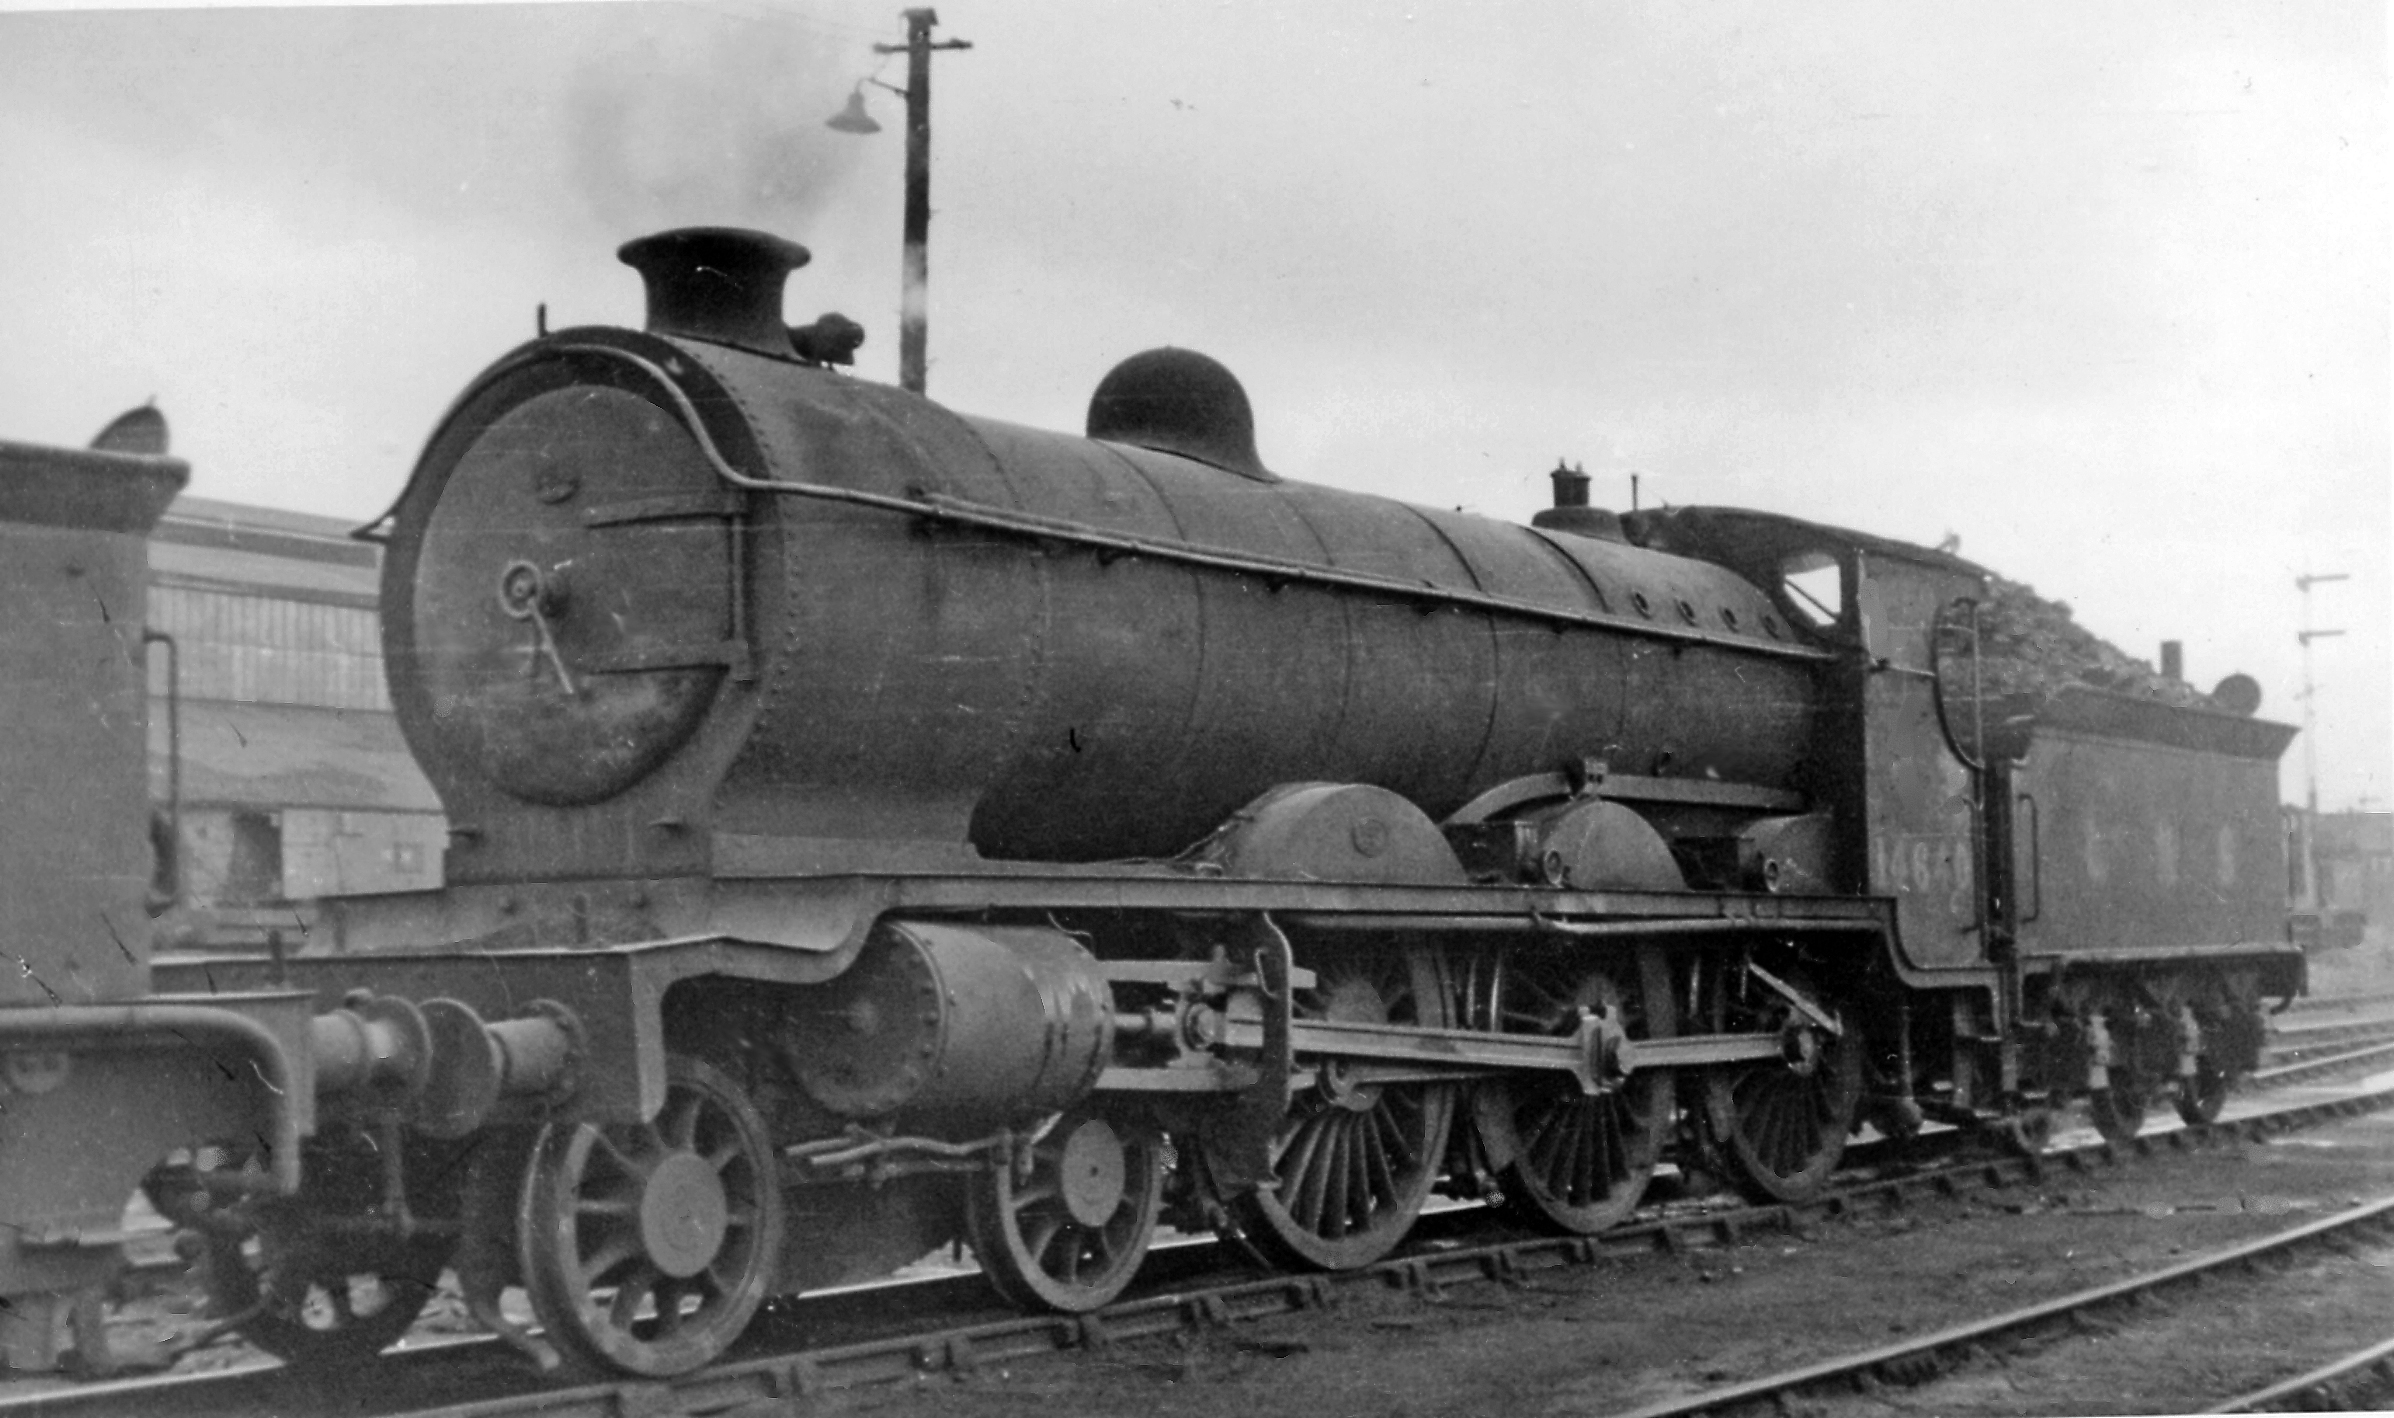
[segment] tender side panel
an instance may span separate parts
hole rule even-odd
[[[148,839],[144,643],[146,562],[142,535],[185,476],[180,462],[0,445],[0,725],[0,953],[0,1005],[75,1005],[132,998],[145,990],[149,943],[145,904],[153,864]]]
[[[2032,952],[2271,942],[2282,936],[2283,843],[2278,830],[2275,762],[2040,726],[2017,781],[2014,849],[2019,866],[2023,949]]]

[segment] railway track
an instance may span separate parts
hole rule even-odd
[[[2369,1018],[2281,1024],[2274,1029],[2265,1051],[2265,1064],[2248,1076],[2249,1084],[2260,1087],[2279,1086],[2373,1068],[2394,1068],[2394,1015],[2376,1015]]]
[[[2394,1392],[2394,1338],[2366,1346],[2300,1375],[2236,1397],[2204,1411],[2211,1413],[2243,1413],[2374,1409],[2384,1407],[2384,1399]]]
[[[1375,1267],[1329,1275],[1226,1274],[1227,1259],[1210,1243],[1158,1254],[1153,1278],[1131,1297],[1090,1316],[1038,1317],[994,1313],[975,1274],[798,1302],[766,1317],[726,1364],[667,1383],[611,1382],[574,1387],[542,1386],[494,1343],[476,1340],[398,1351],[375,1362],[376,1393],[322,1393],[356,1418],[560,1418],[787,1413],[818,1394],[963,1373],[1066,1350],[1089,1349],[1293,1312],[1329,1308],[1370,1286],[1429,1294],[1659,1249],[1677,1251],[1735,1242],[1756,1233],[1799,1232],[1833,1218],[1901,1207],[1910,1197],[2037,1184],[2058,1173],[2087,1173],[2143,1156],[2261,1138],[2394,1106],[2394,1088],[2138,1138],[2125,1148],[2099,1142],[2028,1157],[1982,1158],[1867,1174],[1806,1206],[1699,1208],[1682,1203],[1598,1237],[1487,1237],[1485,1212],[1468,1208],[1425,1219],[1421,1245]],[[128,1411],[201,1418],[271,1411],[311,1411],[312,1380],[263,1366],[233,1374],[168,1376],[0,1398],[0,1415],[103,1415]]]
[[[2294,1001],[2291,1012],[2296,1015],[2308,1015],[2369,1008],[2394,1004],[2394,987],[2305,996]]]
[[[2300,1252],[2394,1232],[2394,1195],[2388,1195],[2326,1218],[2138,1276],[2083,1290],[1900,1342],[1850,1354],[1634,1410],[1619,1418],[1674,1418],[1776,1407],[1802,1396],[1872,1391],[1876,1387],[1920,1387],[1943,1375],[1951,1364],[2060,1326],[2083,1325],[2100,1312],[2143,1302],[2149,1296],[2258,1267]]]
[[[2361,1017],[2289,1017],[2273,1027],[2265,1051],[2272,1056],[2286,1057],[2358,1043],[2394,1038],[2394,1014],[2380,1010]]]

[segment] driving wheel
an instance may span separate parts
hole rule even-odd
[[[714,1360],[738,1337],[770,1290],[782,1240],[785,1213],[768,1129],[737,1084],[712,1066],[685,1055],[668,1058],[666,1100],[655,1121],[634,1125],[553,1122],[542,1131],[527,1169],[518,1214],[519,1267],[535,1312],[553,1342],[587,1364],[650,1377],[684,1373]]]
[[[1668,1070],[1648,1070],[1609,1080],[1606,1091],[1590,1097],[1566,1074],[1521,1074],[1480,1085],[1474,1095],[1474,1119],[1499,1169],[1506,1210],[1542,1229],[1590,1235],[1616,1224],[1634,1211],[1657,1164],[1671,1124],[1672,1081]],[[1578,1030],[1585,1011],[1630,1040],[1648,1037],[1648,1019],[1639,997],[1615,973],[1569,957],[1521,952],[1497,964],[1488,1008],[1499,1032],[1567,1036]]]
[[[1231,1234],[1268,1264],[1286,1268],[1336,1270],[1365,1266],[1388,1254],[1410,1229],[1440,1172],[1454,1111],[1455,1089],[1450,1082],[1403,1078],[1403,1070],[1369,1068],[1331,1059],[1311,1065],[1314,1085],[1295,1093],[1270,1149],[1273,1183],[1230,1202]],[[1449,1027],[1452,1019],[1438,957],[1426,946],[1388,944],[1351,946],[1299,961],[1315,972],[1315,985],[1298,991],[1292,1004],[1297,1018]]]
[[[1862,1049],[1858,1031],[1849,1023],[1834,1033],[1750,970],[1722,970],[1713,984],[1711,1012],[1715,1029],[1727,1032],[1769,1032],[1780,1039],[1780,1058],[1714,1070],[1705,1079],[1706,1120],[1710,1139],[1735,1187],[1757,1201],[1787,1203],[1811,1200],[1827,1187],[1853,1125],[1861,1089]],[[1790,969],[1777,978],[1836,1020],[1836,1012],[1801,972]]]

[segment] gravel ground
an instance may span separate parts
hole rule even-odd
[[[1393,1293],[1358,1298],[1327,1315],[1301,1315],[1230,1327],[1179,1344],[1125,1347],[845,1398],[853,1410],[885,1415],[1183,1415],[1230,1418],[1258,1415],[1607,1414],[1879,1344],[2134,1274],[2302,1222],[2394,1185],[2394,1118],[2379,1116],[2236,1150],[2159,1157],[2116,1175],[2072,1176],[2042,1190],[1914,1204],[1899,1215],[1820,1226],[1803,1236],[1763,1235],[1742,1246],[1542,1273],[1526,1285],[1458,1287],[1437,1303]],[[2311,1262],[2290,1276],[2231,1286],[2140,1311],[2114,1334],[1953,1376],[1930,1391],[1895,1390],[1852,1409],[2035,1414],[2182,1411],[2297,1371],[2394,1319],[2394,1273],[2382,1255]]]

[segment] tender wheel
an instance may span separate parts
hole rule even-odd
[[[2131,1141],[2141,1130],[2148,1104],[2145,1086],[2116,1066],[2110,1072],[2110,1088],[2097,1090],[2086,1095],[2090,1121],[2102,1138],[2116,1144]]]
[[[1357,1268],[1384,1257],[1404,1238],[1438,1177],[1454,1113],[1455,1089],[1450,1083],[1396,1080],[1345,1064],[1325,1063],[1317,1066],[1315,1086],[1295,1095],[1270,1151],[1277,1185],[1251,1192],[1230,1204],[1234,1235],[1272,1266],[1331,1270]],[[1390,946],[1351,948],[1300,961],[1316,971],[1316,983],[1293,1001],[1299,1018],[1450,1026],[1452,1018],[1437,957],[1427,948]]]
[[[1076,1108],[1033,1144],[1026,1164],[999,1168],[974,1180],[968,1190],[967,1234],[985,1273],[1002,1296],[1019,1306],[1073,1313],[1092,1311],[1112,1301],[1131,1282],[1145,1256],[1157,1222],[1163,1178],[1161,1137],[1149,1128]]]
[[[2125,1011],[2105,1013],[2112,1045],[2113,1060],[2107,1068],[2108,1087],[2089,1091],[2086,1102],[2091,1123],[2105,1140],[2117,1144],[2128,1142],[2140,1132],[2153,1092],[2140,1058],[2145,1040]]]
[[[434,1293],[454,1242],[446,1236],[357,1244],[269,1225],[255,1238],[209,1235],[203,1255],[213,1311],[224,1318],[257,1311],[236,1326],[242,1337],[295,1368],[321,1368],[370,1358],[405,1335]]]
[[[1993,1125],[1996,1138],[2004,1148],[2018,1156],[2039,1157],[2049,1144],[2054,1130],[2053,1110],[2047,1107],[2029,1107],[2003,1117]]]
[[[1786,1203],[1810,1200],[1826,1188],[1852,1129],[1861,1090],[1862,1046],[1858,1032],[1849,1022],[1843,1034],[1832,1034],[1812,1021],[1775,990],[1743,971],[1726,972],[1713,991],[1714,1027],[1733,1032],[1774,1031],[1782,1038],[1780,1061],[1715,1070],[1704,1079],[1708,1134],[1735,1187],[1757,1201]],[[1790,987],[1827,1009],[1828,1003],[1803,974],[1790,970],[1779,975]]]
[[[771,1135],[741,1089],[721,1072],[695,1058],[669,1057],[667,1098],[656,1122],[630,1126],[553,1123],[543,1130],[526,1173],[518,1219],[520,1270],[537,1317],[558,1347],[591,1364],[647,1376],[677,1375],[711,1362],[737,1338],[771,1288],[782,1242],[784,1211]]]
[[[2207,1055],[2198,1058],[2196,1075],[2191,1079],[2181,1079],[2175,1102],[2176,1109],[2183,1122],[2191,1126],[2202,1126],[2216,1122],[2234,1085],[2231,1075]]]
[[[1666,1070],[1642,1070],[1602,1095],[1589,1097],[1567,1076],[1520,1076],[1480,1086],[1475,1095],[1475,1117],[1493,1157],[1504,1158],[1499,1179],[1507,1210],[1536,1227],[1576,1234],[1593,1234],[1620,1222],[1635,1209],[1656,1167],[1671,1125],[1672,1079]],[[1522,953],[1501,962],[1492,987],[1494,1024],[1501,1032],[1567,1036],[1578,1028],[1583,1010],[1598,1011],[1615,1021],[1631,1040],[1649,1034],[1645,1010],[1611,973],[1568,958]]]
[[[298,1198],[268,1203],[256,1215],[254,1229],[203,1229],[202,1262],[213,1315],[232,1320],[241,1336],[294,1368],[321,1368],[368,1359],[404,1336],[433,1295],[456,1242],[452,1235],[421,1234],[404,1239],[333,1230],[318,1224],[327,1217],[361,1215],[380,1199],[380,1156],[356,1134],[336,1134],[309,1146],[306,1188]],[[408,1161],[410,1201],[427,1220],[455,1213],[454,1168],[411,1155]]]

